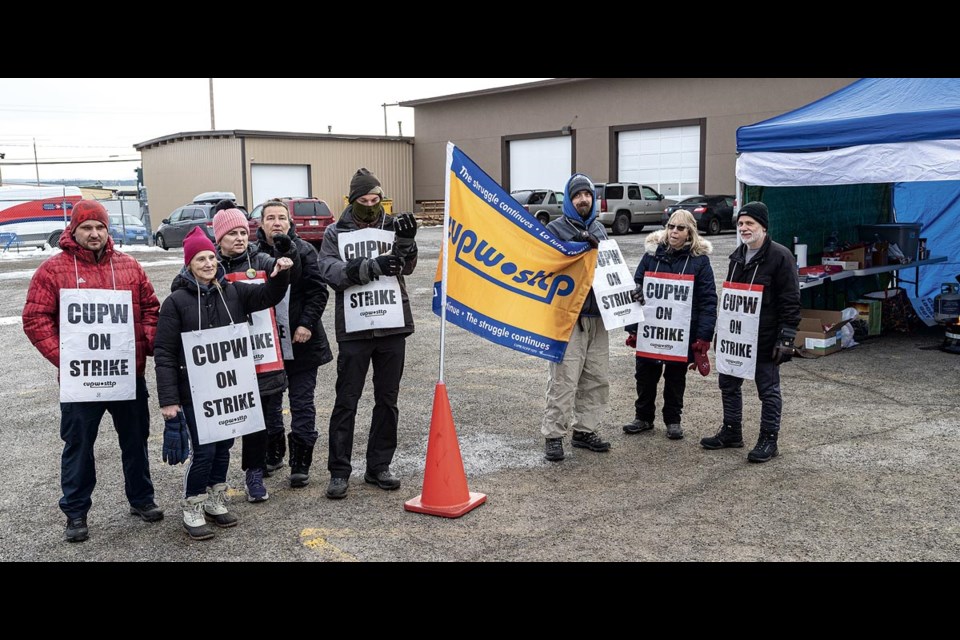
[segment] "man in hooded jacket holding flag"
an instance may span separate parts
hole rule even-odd
[[[591,287],[572,332],[562,361],[549,363],[546,407],[541,424],[541,432],[545,438],[545,459],[559,462],[565,458],[562,441],[572,425],[572,446],[603,453],[610,449],[610,443],[601,438],[599,430],[609,397],[608,367],[609,351],[608,333],[604,326],[597,301],[590,282],[584,282],[580,285]],[[564,190],[563,216],[551,222],[546,228],[560,240],[588,242],[594,250],[607,237],[604,227],[597,219],[595,200],[595,188],[590,178],[577,172],[569,180]],[[584,259],[596,261],[596,254],[589,251]]]

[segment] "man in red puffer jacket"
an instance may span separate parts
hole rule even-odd
[[[108,214],[99,202],[81,199],[73,208],[70,226],[61,236],[60,247],[63,251],[42,263],[32,278],[22,316],[24,332],[44,357],[59,369],[61,340],[60,332],[61,290],[78,289],[93,289],[131,292],[136,359],[136,398],[130,400],[61,402],[61,437],[65,443],[61,460],[61,484],[63,495],[58,504],[67,517],[66,540],[81,543],[88,538],[87,516],[96,479],[93,450],[100,423],[106,410],[110,412],[119,438],[126,492],[131,513],[150,523],[162,519],[163,513],[155,503],[147,453],[149,422],[146,385],[144,376],[146,356],[152,354],[158,318],[159,301],[143,269],[134,258],[116,251],[108,231]]]

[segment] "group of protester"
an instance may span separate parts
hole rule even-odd
[[[744,379],[754,379],[762,406],[758,441],[747,457],[750,462],[766,462],[777,455],[782,405],[779,366],[791,359],[800,315],[799,279],[791,251],[769,238],[769,212],[762,202],[749,202],[737,212],[737,227],[741,243],[731,255],[723,293],[745,291],[754,294],[758,303],[751,308],[755,331],[748,338],[742,353],[752,366],[726,366],[729,359],[717,359],[724,421],[715,435],[701,439],[700,445],[707,450],[743,447],[742,386]],[[682,416],[687,370],[697,370],[703,375],[710,374],[709,350],[720,318],[725,321],[729,304],[718,312],[718,297],[710,258],[712,244],[698,234],[696,221],[690,212],[680,208],[672,214],[663,229],[647,235],[644,254],[634,274],[633,300],[645,306],[644,281],[666,274],[691,283],[690,321],[685,333],[686,355],[666,358],[637,348],[638,325],[627,326],[626,345],[637,349],[635,419],[621,427],[626,435],[653,431],[659,379],[664,378],[662,415],[668,439],[683,439]],[[546,407],[541,424],[547,461],[564,460],[563,438],[570,434],[572,446],[605,453],[611,446],[600,434],[600,424],[607,409],[609,392],[608,373],[609,341],[592,287],[572,331],[562,362],[549,364]],[[597,220],[594,185],[586,175],[574,173],[565,186],[562,216],[549,223],[548,229],[560,239],[588,242],[595,249],[606,236],[604,228]]]
[[[219,203],[213,221],[213,242],[199,226],[184,237],[184,263],[162,305],[138,261],[114,249],[106,209],[96,201],[82,200],[73,207],[70,224],[60,243],[62,252],[41,264],[31,281],[23,314],[24,332],[43,355],[61,371],[61,509],[67,518],[65,537],[70,542],[83,542],[89,535],[87,517],[96,480],[93,448],[104,412],[110,412],[119,438],[126,494],[131,514],[153,523],[165,516],[156,503],[147,450],[149,419],[145,374],[146,356],[154,356],[158,400],[165,423],[162,460],[171,464],[186,463],[181,506],[185,532],[200,541],[215,536],[210,524],[229,528],[239,521],[227,506],[227,475],[234,438],[209,434],[209,404],[193,402],[211,382],[190,375],[199,354],[185,348],[186,335],[204,341],[209,360],[225,358],[232,341],[212,342],[219,335],[245,336],[265,312],[269,336],[262,344],[277,357],[256,359],[243,346],[238,348],[255,372],[257,393],[241,393],[220,406],[257,412],[263,427],[242,435],[241,466],[245,473],[247,500],[256,503],[270,498],[262,479],[281,468],[288,453],[290,487],[307,486],[317,438],[315,396],[318,368],[333,359],[321,319],[329,297],[328,284],[336,293],[336,337],[339,344],[335,405],[330,419],[327,497],[338,500],[347,494],[357,407],[371,362],[374,370],[374,408],[366,456],[365,481],[388,491],[401,486],[389,469],[397,445],[398,395],[404,362],[405,338],[415,330],[403,276],[412,273],[417,264],[416,222],[412,214],[387,215],[382,204],[383,190],[375,174],[360,168],[350,182],[349,204],[336,223],[325,230],[321,254],[296,234],[287,205],[281,199],[265,202],[256,242],[250,243],[248,220],[231,200]],[[344,292],[392,276],[397,326],[359,330],[350,325],[356,316],[344,306]],[[285,438],[282,393],[288,392],[292,427]],[[355,251],[341,250],[349,243]]]
[[[238,395],[232,406],[258,411],[263,427],[241,435],[247,500],[256,504],[269,498],[263,479],[282,468],[288,455],[290,487],[306,487],[318,437],[314,396],[319,368],[333,359],[321,319],[329,297],[327,286],[335,291],[335,328],[338,347],[335,403],[329,419],[327,498],[343,499],[348,491],[357,407],[372,363],[374,406],[366,453],[364,481],[385,490],[398,490],[401,481],[389,471],[397,445],[399,386],[404,367],[406,339],[415,329],[404,278],[417,268],[416,221],[412,214],[389,215],[384,212],[382,184],[363,167],[351,179],[347,208],[325,232],[320,253],[296,234],[286,203],[277,199],[265,203],[256,242],[250,242],[247,217],[229,200],[218,205],[213,221],[214,242],[198,227],[184,239],[184,263],[162,305],[138,261],[114,249],[105,208],[95,201],[82,200],[73,207],[70,225],[59,243],[63,251],[40,265],[31,282],[23,315],[24,332],[61,375],[61,509],[67,518],[65,538],[75,543],[88,539],[87,517],[96,480],[93,447],[105,411],[112,415],[120,446],[129,513],[154,523],[165,515],[156,503],[147,454],[149,428],[148,393],[144,375],[147,356],[154,356],[158,402],[165,422],[163,460],[171,464],[186,463],[181,502],[183,528],[193,540],[213,538],[211,524],[229,528],[238,522],[227,506],[227,476],[234,437],[201,435],[209,429],[208,403],[194,403],[210,381],[196,378],[196,348],[186,349],[187,335],[226,352],[231,341],[213,342],[225,327],[232,336],[264,321],[274,339],[263,342],[269,356],[254,364],[256,393]],[[755,373],[734,375],[719,369],[724,421],[716,435],[701,439],[703,448],[743,447],[742,379],[754,377],[762,404],[759,440],[747,459],[762,463],[776,456],[782,404],[778,366],[790,358],[799,317],[799,289],[792,254],[767,236],[768,212],[764,204],[752,201],[738,211],[737,224],[742,243],[731,256],[726,286],[747,288],[758,296]],[[645,305],[644,282],[672,275],[693,283],[687,356],[662,359],[637,351],[635,419],[622,427],[627,435],[653,430],[659,379],[665,379],[663,413],[667,438],[680,439],[687,367],[707,376],[718,313],[718,298],[710,262],[711,244],[699,236],[693,215],[678,209],[663,230],[649,234],[636,274],[633,300]],[[541,423],[547,460],[564,460],[563,438],[569,434],[573,446],[603,453],[611,448],[599,431],[609,398],[609,337],[591,288],[571,334],[562,361],[549,363],[546,407]],[[586,175],[574,173],[564,189],[563,215],[547,227],[560,240],[587,242],[594,250],[607,236],[597,217],[594,185]],[[135,373],[129,385],[98,381],[95,376],[124,373],[135,360]],[[363,315],[357,296],[387,305],[382,313]],[[284,433],[283,392],[288,392],[292,428]],[[631,325],[625,344],[637,348],[638,325]],[[103,344],[109,344],[115,359],[102,359]],[[97,333],[84,334],[75,326],[89,323]],[[106,317],[115,320],[107,334]]]

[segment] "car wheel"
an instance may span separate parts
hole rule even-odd
[[[59,248],[59,241],[63,230],[58,230],[51,233],[47,240],[47,244],[52,248]]]
[[[156,242],[157,246],[164,250],[170,250],[162,234],[158,234],[156,238]]]
[[[712,217],[708,222],[708,227],[707,231],[708,235],[716,235],[720,233],[721,227],[720,220],[716,217]]]
[[[630,229],[630,215],[624,212],[620,212],[616,216],[612,226],[612,231],[613,235],[622,235],[628,233]]]
[[[544,226],[545,226],[550,222],[549,217],[546,213],[542,213],[538,215],[537,214],[537,218],[540,223]]]

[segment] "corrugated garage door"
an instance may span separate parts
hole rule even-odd
[[[251,209],[269,199],[281,197],[310,197],[309,182],[309,173],[307,165],[253,165],[251,169],[252,183],[253,206],[247,206]]]
[[[668,197],[699,194],[700,152],[700,126],[686,126],[670,128],[627,131],[618,133],[619,180],[629,182],[636,182],[651,186]]]
[[[571,174],[571,136],[560,136],[562,137],[541,138],[526,140],[513,140],[509,142],[510,164],[510,190],[531,189],[552,189],[561,193]]]

